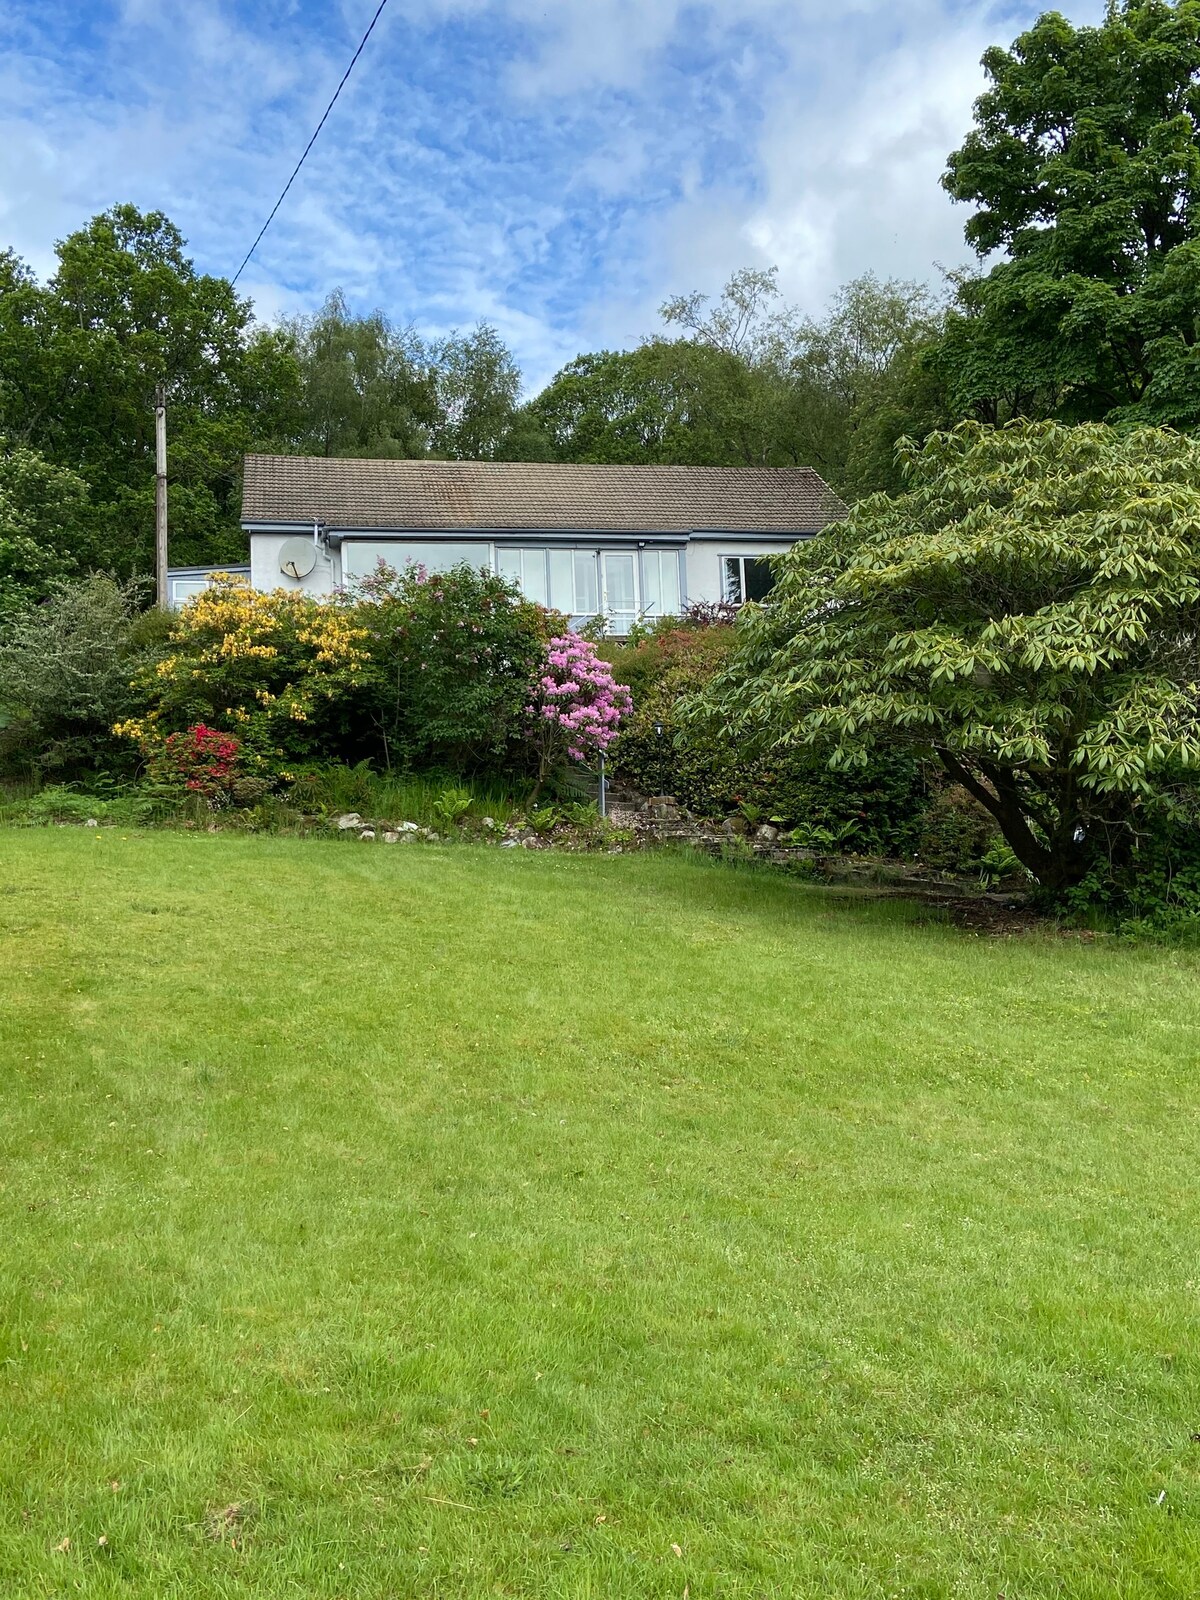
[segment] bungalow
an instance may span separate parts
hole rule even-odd
[[[816,473],[809,470],[368,459],[253,455],[246,457],[242,520],[250,545],[249,579],[257,589],[290,588],[322,596],[370,574],[381,561],[398,568],[410,563],[441,571],[465,562],[510,576],[530,599],[563,611],[577,623],[603,612],[615,633],[698,602],[740,602],[762,598],[770,587],[770,570],[763,558],[812,536],[845,513],[845,506]],[[208,573],[194,568],[171,571],[171,594],[176,605],[207,582]]]

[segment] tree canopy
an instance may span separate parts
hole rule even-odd
[[[865,276],[839,290],[822,319],[808,316],[782,300],[774,272],[746,269],[734,274],[714,303],[698,292],[676,297],[662,306],[663,320],[684,336],[647,338],[637,349],[579,356],[529,406],[555,459],[604,462],[815,467],[840,491],[851,495],[896,484],[894,442],[907,431],[922,434],[940,418],[932,381],[918,358],[940,327],[940,305],[922,285]]]
[[[1200,0],[1112,0],[1099,26],[1075,27],[1055,11],[1044,15],[1007,50],[993,47],[982,58],[990,86],[976,104],[975,127],[949,161],[944,183],[953,198],[977,207],[965,228],[968,241],[984,260],[1002,249],[1007,257],[980,274],[959,276],[957,303],[932,363],[953,413],[998,422],[1012,416],[1167,423],[1185,428],[1200,424],[1200,241],[1196,239],[1200,185]]]
[[[910,489],[901,497],[870,496],[846,520],[780,559],[771,606],[748,608],[739,624],[739,650],[714,689],[716,715],[767,745],[824,748],[834,767],[852,768],[888,745],[931,753],[992,813],[1016,855],[1041,882],[1056,889],[1080,880],[1101,852],[1122,850],[1132,838],[1138,809],[1168,788],[1172,776],[1200,761],[1200,444],[1164,430],[1026,423],[995,430],[968,422],[909,451]]]

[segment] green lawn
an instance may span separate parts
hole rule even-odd
[[[614,858],[72,829],[0,831],[0,1045],[4,1100],[0,1178],[0,1596],[241,1597],[886,1597],[1192,1596],[1200,1585],[1200,1125],[1200,986],[1194,957],[1099,942],[970,939],[895,906],[841,900],[769,875],[669,857]]]

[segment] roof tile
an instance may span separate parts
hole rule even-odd
[[[245,523],[310,523],[317,520],[339,529],[448,531],[461,529],[672,533],[704,531],[810,533],[845,515],[845,505],[811,469],[611,465],[355,459],[251,454],[246,457],[242,517]]]

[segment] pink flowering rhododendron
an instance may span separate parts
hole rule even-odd
[[[621,721],[633,707],[628,687],[615,683],[610,665],[598,656],[596,644],[571,634],[550,639],[545,662],[526,711],[531,723],[531,737],[539,753],[539,783],[564,757],[581,763],[608,750],[619,734]]]

